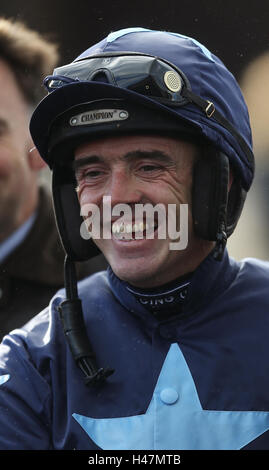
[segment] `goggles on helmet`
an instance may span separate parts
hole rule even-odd
[[[233,126],[215,107],[214,103],[208,100],[205,100],[192,92],[190,82],[182,71],[168,61],[150,55],[135,53],[105,53],[80,59],[67,65],[55,69],[54,74],[45,77],[44,84],[48,91],[51,92],[67,84],[75,82],[81,82],[98,81],[105,82],[118,87],[130,90],[170,106],[183,106],[188,103],[192,103],[200,108],[209,119],[212,118],[229,131],[237,141],[247,158],[250,164],[253,165],[254,161],[253,153],[243,138]]]
[[[72,81],[85,81],[98,80],[98,75],[101,81],[106,81],[111,84],[119,87],[128,89],[147,96],[152,97],[166,103],[184,104],[188,101],[182,96],[182,90],[183,86],[190,89],[190,85],[185,75],[167,62],[151,56],[136,54],[115,55],[109,54],[110,55],[94,56],[57,68],[54,75],[46,77],[44,83],[49,92]]]

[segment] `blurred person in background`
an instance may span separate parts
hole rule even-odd
[[[0,340],[4,334],[28,321],[36,312],[45,307],[53,294],[63,283],[63,262],[64,254],[57,232],[52,206],[50,192],[40,178],[40,170],[45,166],[37,152],[32,152],[33,144],[28,130],[30,117],[33,109],[43,96],[42,78],[55,66],[58,59],[57,46],[23,24],[19,22],[2,18],[0,22]],[[84,263],[78,267],[79,278],[105,266],[104,260],[97,258],[91,269]]]
[[[269,259],[269,246],[268,242],[269,232],[268,202],[269,198],[269,135],[268,131],[269,111],[268,104],[269,100],[268,83],[269,61],[269,51],[267,50],[252,59],[243,70],[240,79],[240,84],[248,107],[253,137],[253,147],[256,161],[255,170],[255,178],[247,199],[242,216],[240,220],[235,234],[228,242],[229,251],[231,255],[238,260],[245,257],[255,257],[261,259]]]

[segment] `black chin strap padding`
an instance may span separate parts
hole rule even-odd
[[[225,231],[227,212],[228,191],[229,171],[229,162],[226,156],[210,146],[203,147],[202,153],[195,163],[193,174],[193,184],[192,199],[194,228],[197,235],[206,240],[214,241],[218,240],[220,232]]]
[[[53,177],[52,184],[54,208],[56,218],[57,226],[64,249],[72,261],[85,261],[101,253],[92,240],[83,238],[80,230],[83,219],[80,215],[80,207],[77,195],[76,193],[73,172],[68,166],[62,167],[60,165],[53,168]]]
[[[229,237],[233,232],[236,226],[241,215],[246,198],[247,193],[242,187],[240,181],[235,176],[229,192],[228,200],[227,217],[227,236]]]
[[[99,368],[96,363],[96,358],[87,335],[83,317],[81,301],[77,296],[77,283],[74,264],[67,256],[65,262],[65,283],[67,299],[62,302],[59,306],[58,309],[62,323],[65,336],[73,357],[78,367],[80,368],[84,375],[85,384],[94,384],[102,382],[115,371],[110,369]]]

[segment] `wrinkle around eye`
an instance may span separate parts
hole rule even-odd
[[[99,174],[95,176],[84,176],[78,179],[77,177],[77,180],[76,191],[79,197],[81,194],[86,188],[95,190],[96,189],[102,185],[103,181],[103,174],[99,175]]]

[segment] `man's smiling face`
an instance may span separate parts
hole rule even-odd
[[[109,137],[80,145],[75,152],[75,168],[78,187],[78,196],[81,207],[87,204],[95,204],[100,210],[102,227],[103,197],[111,197],[111,210],[118,204],[125,204],[130,207],[132,220],[128,220],[120,224],[121,217],[112,217],[112,227],[110,239],[95,239],[95,243],[105,256],[115,274],[120,278],[134,285],[142,287],[152,287],[161,285],[193,270],[200,261],[200,256],[204,257],[205,242],[198,239],[193,232],[191,212],[192,173],[194,160],[197,156],[197,148],[190,143],[169,137],[136,135],[138,136],[129,136]],[[169,204],[174,204],[179,210],[180,204],[188,204],[189,213],[188,234],[188,244],[185,250],[170,250],[171,239],[167,236],[163,239],[158,238],[156,224],[153,238],[146,238],[144,221],[140,220],[136,226],[133,225],[136,204],[149,204],[154,207],[160,203],[167,210]],[[141,236],[137,239],[134,232],[140,231]]]

